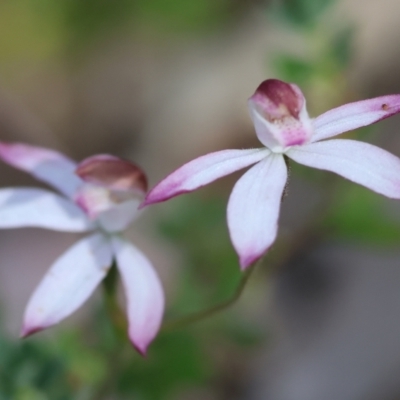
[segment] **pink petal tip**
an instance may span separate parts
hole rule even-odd
[[[249,267],[256,262],[261,258],[263,254],[259,255],[249,254],[251,255],[243,255],[239,257],[239,262],[241,270],[244,271]]]
[[[20,332],[20,338],[25,338],[34,334],[45,329],[45,327],[41,327],[34,325],[26,325],[24,324]]]
[[[140,204],[138,208],[139,210],[149,205],[164,202],[179,195],[189,193],[192,191],[190,190],[171,191],[172,194],[165,194],[159,193],[162,191],[157,191],[153,196],[153,190],[151,190],[146,197],[144,201]]]
[[[139,345],[132,342],[131,342],[136,351],[144,358],[148,357],[147,356],[147,354],[148,344],[143,344]]]

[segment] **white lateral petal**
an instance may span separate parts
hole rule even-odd
[[[314,121],[315,132],[312,138],[312,142],[314,142],[341,134],[342,133],[372,124],[400,112],[400,95],[389,95],[351,103],[332,109],[317,117]]]
[[[391,198],[400,198],[400,159],[392,154],[380,148],[367,143],[353,140],[339,139],[324,141],[310,144],[291,149],[286,153],[288,157],[301,164],[320,169],[334,172],[354,182],[364,186],[372,190]]]
[[[271,154],[268,158],[260,162],[244,174],[237,182],[230,196],[227,211],[228,225],[232,242],[239,256],[241,268],[246,268],[263,255],[274,241],[277,233],[277,225],[282,195],[287,179],[287,169],[282,155]]]
[[[0,142],[0,159],[6,163],[14,167],[29,173],[36,178],[49,184],[54,187],[67,196],[71,197],[82,183],[82,181],[75,173],[76,163],[67,157],[60,153],[52,150],[20,143],[10,143]]]
[[[56,324],[71,314],[85,302],[105,276],[112,263],[112,251],[110,243],[103,235],[96,234],[89,237],[82,239],[55,261],[34,292],[26,308],[21,336],[26,336]]]
[[[145,354],[147,347],[156,335],[160,327],[162,320],[164,308],[164,295],[162,286],[157,274],[149,261],[138,249],[128,242],[114,236],[112,240],[118,269],[121,275],[127,301],[127,314],[129,325],[129,337],[135,347],[140,353]]]
[[[164,201],[180,194],[192,191],[213,181],[257,162],[266,157],[271,152],[267,149],[252,149],[248,150],[223,150],[205,155],[191,161],[179,168],[164,179],[153,188],[148,194],[143,204],[146,205]]]
[[[79,232],[85,231],[92,228],[92,223],[87,217],[83,210],[72,202],[56,194],[46,190],[33,188],[6,188],[0,190],[0,228],[38,227],[62,231]]]

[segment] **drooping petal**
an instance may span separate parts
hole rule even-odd
[[[142,206],[165,201],[175,196],[192,191],[211,182],[255,163],[266,157],[270,153],[268,149],[251,149],[249,150],[223,150],[205,155],[191,161],[179,168],[164,179],[153,188],[148,194]]]
[[[0,142],[0,159],[6,163],[14,167],[29,173],[38,179],[51,185],[67,196],[71,197],[82,183],[81,179],[74,173],[76,167],[76,163],[67,157],[60,153],[52,150],[24,144],[20,143],[10,143]]]
[[[127,160],[124,160],[114,156],[105,154],[101,154],[90,157],[82,161],[78,166],[75,173],[84,181],[92,184],[105,187],[109,189],[121,191],[133,191],[144,196],[147,190],[147,179],[145,174],[142,169],[135,164]]]
[[[255,128],[258,139],[266,146],[274,151],[279,152],[289,146],[307,143],[311,138],[313,131],[312,122],[308,115],[306,108],[306,101],[301,91],[296,85],[287,83],[276,79],[268,79],[260,84],[253,96],[249,100],[249,109]]]
[[[79,232],[88,230],[93,227],[91,223],[84,212],[72,202],[56,194],[46,190],[33,188],[6,188],[0,190],[0,228],[37,227],[62,231]]]
[[[317,117],[314,121],[315,132],[311,140],[314,142],[341,134],[348,131],[372,124],[400,112],[400,95],[388,95],[346,104],[328,111]]]
[[[26,308],[21,335],[24,337],[51,326],[59,322],[71,314],[85,302],[105,276],[112,263],[112,249],[109,241],[102,235],[96,234],[81,240],[55,261],[34,292]]]
[[[301,164],[320,169],[334,172],[352,181],[390,198],[400,198],[400,159],[388,152],[380,148],[367,143],[353,140],[339,139],[322,141],[291,149],[286,153],[288,157]]]
[[[118,269],[121,275],[127,301],[127,313],[129,325],[129,337],[135,347],[141,354],[145,354],[148,346],[157,334],[161,324],[164,308],[164,297],[162,285],[156,273],[148,259],[135,247],[127,241],[114,237],[112,241]]]
[[[277,233],[277,225],[282,195],[287,179],[287,169],[282,155],[272,153],[269,157],[255,165],[240,178],[234,187],[229,200],[227,211],[228,226],[232,242],[239,256],[241,268],[246,268],[262,256],[268,249],[274,241]]]

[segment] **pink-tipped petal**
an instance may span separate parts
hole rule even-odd
[[[322,141],[291,149],[287,153],[288,157],[301,164],[319,169],[331,171],[340,175],[352,181],[390,198],[400,199],[400,159],[388,152],[380,148],[367,143],[353,140],[339,139]]]
[[[312,138],[312,142],[314,142],[338,135],[345,132],[369,125],[391,116],[400,112],[400,95],[388,95],[346,104],[328,111],[317,117],[314,121],[315,132]]]
[[[6,188],[0,190],[0,228],[37,227],[62,231],[79,232],[85,231],[93,228],[92,224],[82,210],[72,202],[56,194],[43,189],[25,188]]]
[[[102,186],[112,190],[133,191],[143,195],[147,192],[147,179],[145,174],[140,167],[131,162],[111,155],[103,154],[90,157],[80,162],[76,170],[76,174],[84,181],[92,184]]]
[[[71,197],[82,183],[81,179],[74,174],[76,163],[67,157],[58,152],[51,150],[19,143],[10,143],[0,142],[0,159],[6,163],[14,167],[29,173],[38,179],[54,187],[67,196]]]
[[[245,269],[263,255],[275,240],[277,232],[277,226],[282,195],[287,179],[287,169],[282,155],[271,154],[268,158],[260,162],[244,174],[235,185],[230,197],[227,210],[228,227],[233,244],[239,256],[241,268]]]
[[[34,292],[26,308],[21,335],[24,337],[53,325],[59,322],[71,314],[85,302],[105,276],[112,263],[112,250],[109,241],[103,235],[97,234],[81,240],[61,256],[50,268]]]
[[[202,156],[187,163],[172,173],[155,186],[148,194],[142,206],[165,201],[175,196],[195,190],[211,182],[255,163],[266,157],[270,153],[268,149],[251,149],[249,150],[225,150],[212,153]]]
[[[162,320],[164,308],[164,295],[162,286],[157,274],[149,261],[138,249],[128,242],[119,238],[115,237],[112,240],[118,269],[121,275],[127,301],[127,314],[129,325],[129,338],[137,350],[144,355],[150,342],[154,339],[160,327]]]
[[[249,109],[255,128],[258,139],[266,146],[274,151],[279,152],[290,146],[303,144],[308,142],[313,133],[313,129],[311,120],[308,115],[306,108],[306,101],[301,91],[296,85],[287,83],[276,79],[268,79],[261,83],[254,94],[249,100]]]

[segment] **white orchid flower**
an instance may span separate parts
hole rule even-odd
[[[249,108],[257,136],[265,148],[244,150],[224,150],[205,155],[191,161],[176,170],[155,186],[148,194],[142,206],[164,201],[180,194],[190,192],[213,181],[236,171],[254,164],[237,182],[231,193],[227,209],[227,218],[230,236],[240,260],[240,265],[244,269],[261,257],[269,248],[276,238],[280,205],[283,191],[287,180],[287,167],[285,163],[284,156],[304,165],[319,169],[331,171],[388,197],[400,199],[400,159],[386,151],[372,145],[359,141],[344,139],[324,140],[350,130],[369,125],[398,113],[400,109],[400,95],[389,95],[347,104],[331,110],[314,119],[308,116],[305,99],[298,86],[275,79],[270,79],[261,83],[254,94],[249,100]]]
[[[130,162],[108,155],[99,155],[91,157],[78,164],[56,151],[27,145],[0,142],[0,159],[12,166],[27,172],[57,189],[61,194],[38,188],[0,188],[0,228],[37,227],[61,231],[78,232],[93,231],[91,235],[82,239],[56,260],[32,295],[26,308],[21,335],[26,336],[56,324],[71,314],[84,303],[103,279],[115,260],[125,290],[130,341],[142,355],[159,330],[164,308],[164,295],[160,281],[149,260],[135,247],[119,235],[138,215],[138,207],[147,189],[146,177],[140,168]]]

